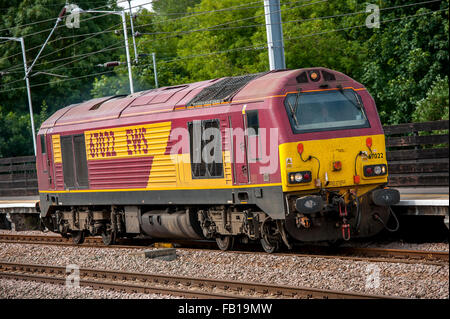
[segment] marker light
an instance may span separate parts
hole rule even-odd
[[[311,171],[303,171],[299,172],[295,172],[289,173],[288,178],[290,184],[307,183],[311,182]]]
[[[314,70],[309,72],[309,76],[311,80],[311,81],[316,82],[320,80],[320,73],[316,70]]]
[[[301,155],[303,153],[304,147],[302,143],[299,143],[297,146],[298,153]]]
[[[366,139],[366,143],[367,147],[371,148],[372,146],[372,139],[373,138],[369,137]]]
[[[385,164],[378,164],[374,165],[368,165],[363,167],[364,175],[366,177],[374,177],[386,175],[387,171],[387,168]]]
[[[334,161],[333,164],[333,170],[336,171],[340,171],[342,169],[342,165],[341,161]]]

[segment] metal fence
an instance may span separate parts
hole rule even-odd
[[[387,155],[389,174],[389,186],[395,186],[420,187],[427,186],[449,186],[449,137],[448,133],[449,125],[449,120],[443,120],[441,121],[415,123],[409,123],[384,127],[386,138]]]

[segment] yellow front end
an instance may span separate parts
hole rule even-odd
[[[385,144],[385,135],[363,136],[294,142],[279,145],[280,162],[283,190],[285,192],[303,194],[315,193],[322,188],[338,191],[343,194],[352,188],[360,196],[381,185],[387,183],[387,166]],[[289,177],[293,172],[311,172],[310,181],[298,182]],[[372,165],[382,167],[383,172],[377,175],[371,171],[374,176],[366,176],[364,169]]]

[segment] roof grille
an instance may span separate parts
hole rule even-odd
[[[228,77],[221,80],[215,83],[210,86],[205,88],[190,101],[187,104],[187,106],[192,106],[210,104],[225,102],[230,100],[235,94],[237,92],[251,81],[268,73],[269,72],[263,72],[261,73],[251,74],[247,75],[232,77]]]

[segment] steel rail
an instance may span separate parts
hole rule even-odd
[[[428,251],[420,250],[398,249],[345,247],[340,247],[330,250],[323,247],[305,247],[303,253],[291,252],[274,253],[275,256],[292,256],[322,258],[338,258],[346,260],[377,262],[410,263],[422,263],[427,264],[440,265],[444,262],[449,263],[449,252],[443,251]],[[136,249],[148,248],[148,245],[140,245],[136,242],[132,245],[124,245],[125,241],[120,244],[108,246],[104,245],[100,237],[87,237],[84,244],[78,245],[73,244],[70,238],[64,238],[60,236],[49,236],[10,234],[0,234],[0,243],[41,244],[62,245],[84,247],[113,248]],[[233,250],[232,253],[250,254],[267,254],[265,252]],[[200,245],[198,242],[183,241],[184,244],[195,246]],[[190,250],[198,250],[198,248],[183,247],[179,249]],[[210,247],[209,242],[201,244]]]
[[[101,289],[123,289],[134,292],[170,294],[185,297],[214,298],[296,298],[347,299],[402,299],[397,297],[322,289],[258,283],[220,280],[206,278],[177,276],[134,272],[126,272],[114,270],[105,270],[80,268],[80,285],[89,286]],[[66,267],[58,266],[4,262],[0,262],[0,278],[22,278],[26,280],[52,280],[56,283],[66,283]],[[166,285],[178,287],[182,286],[186,289],[161,287]],[[42,275],[52,275],[52,277]]]

